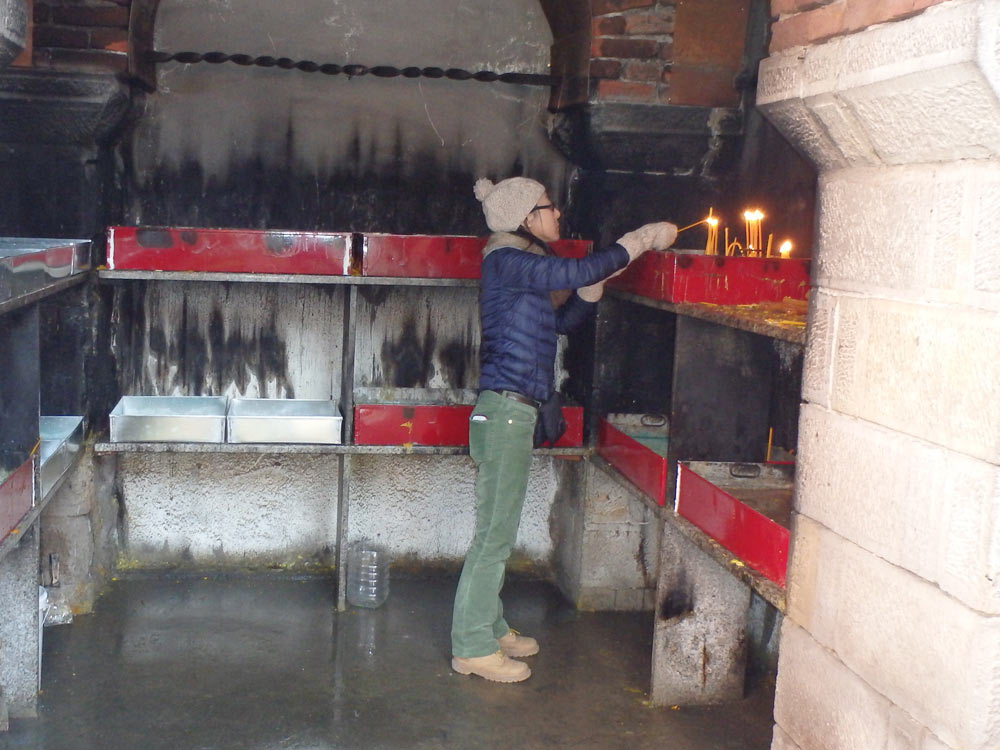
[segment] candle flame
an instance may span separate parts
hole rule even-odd
[[[717,226],[719,222],[718,218],[713,216],[710,216],[704,220],[712,226]]]
[[[789,255],[792,249],[792,243],[786,239],[779,248],[779,252],[783,257]]]

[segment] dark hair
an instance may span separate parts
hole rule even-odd
[[[555,255],[555,253],[547,243],[534,235],[522,225],[517,228],[513,233],[527,240],[531,243],[540,247],[544,251],[546,255]]]

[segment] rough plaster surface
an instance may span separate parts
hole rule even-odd
[[[191,562],[202,565],[282,564],[291,565],[329,561],[337,525],[338,460],[336,456],[199,454],[134,454],[120,456],[118,478],[125,520],[122,555],[126,564],[145,565]]]
[[[287,164],[316,175],[317,185],[342,170],[421,169],[429,162],[474,174],[508,173],[516,163],[547,184],[562,185],[564,166],[547,141],[542,121],[549,94],[546,88],[445,80],[335,76],[231,65],[187,65],[172,63],[158,67],[158,92],[148,97],[136,135],[134,175],[140,182],[161,164],[178,169],[192,160],[200,166],[205,181],[224,180],[230,165],[256,158],[266,164]],[[447,3],[436,0],[391,0],[377,3],[313,0],[289,5],[230,0],[208,4],[194,0],[173,0],[159,4],[154,41],[160,50],[216,50],[345,64],[412,66],[547,73],[552,34],[537,0],[517,0],[512,3]]]
[[[151,284],[144,286],[141,301],[141,325],[135,326],[131,341],[119,345],[119,359],[126,392],[141,395],[224,395],[233,397],[326,399],[339,397],[343,322],[343,290],[300,284],[209,284],[197,283]]]
[[[1000,741],[1000,671],[996,654],[1000,654],[1000,618],[981,616],[927,581],[868,552],[801,514],[793,526],[793,554],[789,570],[788,607],[779,668],[779,689],[782,671],[794,673],[797,645],[786,640],[790,621],[809,632],[803,637],[828,650],[860,680],[928,727],[937,736],[953,746],[979,750],[996,747]],[[782,704],[792,693],[778,691],[778,721],[797,741],[798,735],[787,722],[796,710]],[[832,697],[826,707],[839,713],[855,713],[854,703],[847,701],[840,707]],[[826,681],[818,680],[812,691],[825,690]],[[804,664],[820,654],[814,647]],[[861,744],[865,747],[881,747],[881,744]]]
[[[860,420],[808,404],[802,406],[798,449],[804,457],[824,456],[826,460],[803,460],[797,473],[797,510],[886,561],[901,566],[936,584],[971,608],[990,614],[1000,614],[1000,479],[1000,467]]]
[[[1000,12],[992,0],[958,0],[934,6],[913,19],[881,25],[805,49],[799,48],[770,57],[761,63],[756,104],[770,120],[824,171],[852,166],[901,164],[996,156],[1000,151],[1000,102],[997,98]]]
[[[691,705],[720,703],[742,698],[746,671],[746,636],[751,590],[665,522],[663,526],[660,558],[661,568],[657,590],[650,698],[654,705]]]
[[[11,718],[36,716],[37,694],[39,687],[39,612],[38,571],[39,537],[36,523],[25,533],[18,546],[0,561],[0,668],[0,688]]]
[[[338,460],[336,456],[212,454],[208,456],[184,454],[122,455],[118,479],[125,512],[125,563],[140,565],[176,563],[229,566],[270,564],[295,567],[330,562],[337,531]],[[461,561],[471,541],[475,521],[474,466],[469,457],[356,455],[350,458],[352,475],[347,538],[374,537],[387,544],[393,557],[410,557],[427,561]],[[515,552],[535,563],[546,562],[553,551],[548,520],[557,484],[551,458],[534,459]]]
[[[405,555],[430,560],[441,559],[459,561],[464,557],[473,536],[475,521],[475,466],[467,456],[446,457],[424,456],[362,456],[352,457],[352,482],[348,537],[380,536],[395,556]],[[558,488],[552,458],[536,457],[533,461],[514,554],[535,562],[546,562],[552,553],[549,518],[554,496]]]

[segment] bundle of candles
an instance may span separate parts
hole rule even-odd
[[[772,252],[773,234],[769,233],[765,248],[762,231],[762,221],[766,216],[758,209],[746,209],[743,214],[745,225],[745,244],[741,244],[737,237],[730,241],[728,226],[724,231],[723,255],[728,256],[742,255],[748,257],[773,257]],[[699,225],[705,224],[708,230],[705,251],[706,255],[719,255],[718,220],[710,207],[709,216],[679,229],[678,234]],[[778,248],[778,256],[788,258],[792,249],[792,243],[786,239]]]

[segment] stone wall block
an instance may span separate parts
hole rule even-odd
[[[956,310],[873,299],[846,297],[840,299],[832,408],[994,463],[1000,463],[1000,359],[994,355],[1000,348],[1000,323],[993,314],[972,310]],[[949,383],[949,398],[940,398],[939,383],[943,380]],[[857,325],[843,325],[851,317],[857,318]]]
[[[987,158],[1000,154],[1000,99],[996,82],[1000,79],[995,4],[989,0],[959,0],[938,5],[910,19],[877,26],[821,44],[775,54],[760,65],[757,104],[790,141],[815,160],[821,170],[840,167],[834,160],[815,158],[829,153],[828,147],[817,151],[814,118],[830,128],[828,138],[848,155],[848,163],[858,164],[869,158],[868,144],[881,161],[891,164],[938,162],[966,158]],[[815,104],[808,113],[800,106],[782,110],[777,105],[804,99]]]
[[[809,516],[857,545],[938,585],[973,609],[1000,615],[1000,556],[998,517],[1000,512],[1000,468],[993,465],[808,404],[802,408],[796,494],[799,512]]]
[[[791,98],[764,104],[758,103],[758,108],[764,115],[787,139],[807,156],[822,172],[846,167],[849,163],[838,146],[832,139],[826,129],[802,99]]]
[[[917,716],[935,735],[951,745],[976,750],[995,748],[1000,740],[1000,727],[995,718],[1000,710],[1000,669],[996,667],[1000,649],[1000,619],[987,617],[968,608],[932,584],[861,549],[816,523],[805,526],[811,536],[813,565],[812,589],[789,590],[789,613],[783,629],[776,719],[801,746],[810,747],[787,722],[794,710],[790,692],[782,692],[782,671],[786,669],[786,655],[797,651],[788,645],[789,619],[809,629],[811,636],[872,688],[912,716]],[[800,622],[801,612],[809,613],[797,599],[810,594],[817,606],[812,607],[813,622]],[[812,690],[827,690],[829,681],[814,677]],[[815,628],[816,612],[822,612],[828,620]],[[825,710],[835,713],[845,709],[826,705]],[[882,747],[882,744],[861,744],[857,747]],[[817,661],[819,654],[815,652],[809,658]],[[860,714],[851,707],[853,717]]]
[[[782,730],[780,726],[776,724],[774,728],[770,750],[802,750],[799,746],[793,742],[789,736]]]
[[[861,748],[873,750],[887,747],[889,701],[843,664],[833,653],[816,641],[804,630],[786,618],[782,626],[780,655],[776,689],[775,720],[790,742],[804,750],[832,750],[836,748]]]
[[[883,161],[889,164],[936,162],[995,157],[1000,154],[1000,100],[973,63],[966,63],[935,70],[932,77],[924,71],[843,92],[842,96],[866,131],[873,147]]]
[[[0,67],[5,66],[23,50],[28,42],[28,29],[29,29],[27,4],[25,0],[0,0]]]
[[[808,334],[803,363],[802,394],[805,401],[828,406],[830,395],[830,374],[832,370],[832,349],[835,338],[836,297],[819,288],[813,288],[810,293],[811,297],[808,312],[807,330]]]
[[[863,124],[850,107],[846,106],[839,98],[831,94],[821,94],[805,100],[806,105],[811,109],[816,118],[826,130],[832,140],[840,149],[848,166],[873,166],[882,164]]]
[[[996,310],[1000,308],[1000,240],[995,229],[1000,223],[1000,163],[992,160],[965,161],[950,165],[911,165],[888,168],[860,168],[840,170],[820,176],[820,217],[817,230],[816,283],[828,291],[834,290]]]
[[[974,183],[975,201],[973,224],[973,282],[975,290],[995,295],[1000,293],[1000,241],[997,228],[1000,224],[1000,164],[993,163],[988,166],[989,174],[980,174]]]
[[[932,170],[850,169],[821,177],[818,197],[817,260],[816,281],[822,287],[847,288],[868,292],[890,289],[908,289],[914,287],[916,268],[910,259],[930,253],[931,218],[929,208],[933,195]]]

